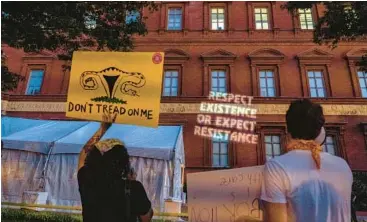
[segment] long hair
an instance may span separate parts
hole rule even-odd
[[[126,178],[130,172],[130,166],[129,155],[125,146],[121,145],[115,145],[112,149],[104,153],[103,158],[104,171],[105,171],[107,176],[111,179],[119,179],[123,177]]]
[[[93,146],[88,153],[85,159],[85,166],[87,166],[89,168],[94,168],[98,169],[102,167],[103,161],[101,152],[94,146]]]

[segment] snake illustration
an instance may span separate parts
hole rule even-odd
[[[144,86],[146,82],[145,76],[139,72],[127,72],[119,69],[115,67],[111,67],[98,71],[86,71],[81,74],[80,79],[80,84],[84,90],[95,90],[99,88],[99,83],[101,83],[106,93],[110,98],[114,97],[115,93],[118,88],[120,89],[121,93],[132,96],[139,96],[135,88],[140,88]]]

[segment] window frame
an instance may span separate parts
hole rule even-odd
[[[325,74],[323,69],[313,68],[307,68],[306,72],[307,80],[308,90],[310,99],[311,98],[317,99],[320,98],[328,98],[328,92],[326,84]],[[324,97],[318,97],[320,96],[314,97],[311,94],[311,90],[310,81],[309,72],[313,72],[315,75],[315,72],[321,72],[321,77],[323,86],[322,90],[323,88],[324,93]],[[314,88],[318,91],[316,78],[314,75],[315,83],[316,87],[312,87]],[[317,95],[319,94],[317,91]]]
[[[182,66],[180,65],[169,65],[165,64],[163,70],[162,79],[161,96],[163,98],[176,98],[181,96],[182,94],[182,89],[181,91],[182,85]],[[177,90],[177,96],[164,96],[163,94],[164,90],[165,72],[168,71],[178,71],[178,75]]]
[[[367,72],[362,70],[359,68],[357,68],[356,73],[357,82],[359,91],[360,93],[360,97],[362,98],[367,98],[367,95],[364,97],[362,92],[362,88],[360,82],[360,78],[362,77],[357,76],[360,75],[357,73],[362,72],[365,77],[363,77],[363,78],[365,81],[365,85],[364,89],[365,87],[367,91]]]
[[[315,65],[317,66],[309,65],[305,67],[306,82],[307,90],[307,94],[309,98],[318,99],[325,99],[331,97],[331,93],[330,86],[329,76],[327,68],[324,66],[323,66]],[[311,97],[311,92],[310,83],[308,75],[309,70],[314,72],[317,71],[321,71],[323,81],[325,97]]]
[[[272,20],[271,19],[270,9],[269,8],[271,7],[267,6],[255,5],[253,8],[253,17],[254,25],[254,29],[258,31],[264,30],[265,31],[272,30],[271,23]],[[267,11],[266,16],[267,14],[267,20],[268,28],[266,29],[263,28],[263,22],[264,24],[263,20],[261,20],[261,24],[262,28],[260,29],[257,28],[256,23],[256,14],[258,14],[254,11],[257,9],[266,9]],[[262,15],[261,11],[260,14],[261,15]],[[261,17],[262,19],[262,16]]]
[[[248,17],[250,34],[254,33],[253,32],[253,31],[260,32],[266,32],[273,31],[276,29],[276,25],[278,25],[274,23],[274,11],[275,3],[277,2],[247,2],[248,6]],[[256,29],[255,9],[256,8],[267,8],[268,10],[268,29]]]
[[[273,70],[274,74],[276,91],[276,97],[282,96],[280,85],[280,81],[281,81],[279,73],[280,72],[280,68],[284,61],[285,55],[281,52],[277,50],[269,48],[262,48],[249,53],[248,57],[249,57],[250,61],[251,71],[251,80],[252,96],[260,96],[259,69],[268,69]],[[266,98],[274,98],[272,97],[263,97]]]
[[[329,71],[331,64],[334,55],[330,53],[317,48],[312,48],[302,52],[297,55],[299,66],[300,72],[299,72],[301,80],[302,92],[302,97],[310,97],[310,90],[308,78],[307,71],[311,69],[315,69],[322,70],[323,74],[324,82],[326,90],[326,95],[325,99],[333,96],[330,80],[330,73]]]
[[[229,26],[229,22],[228,7],[227,3],[209,3],[207,6],[208,9],[207,12],[208,23],[207,24],[209,25],[208,30],[212,31],[213,32],[220,32],[227,31]],[[212,16],[211,12],[212,8],[223,8],[224,10],[224,29],[222,30],[216,30],[212,29]]]
[[[226,80],[225,84],[226,88],[226,93],[230,93],[229,82],[229,70],[228,66],[218,65],[209,65],[209,83],[208,87],[209,89],[209,93],[212,89],[212,72],[215,71],[225,71],[225,80]]]
[[[166,14],[166,31],[179,32],[184,30],[184,25],[185,19],[184,21],[185,11],[184,12],[185,7],[181,4],[169,4],[167,5]],[[181,25],[180,29],[169,29],[169,10],[174,8],[177,9],[181,9]]]
[[[27,96],[33,95],[37,95],[41,94],[42,89],[44,80],[45,72],[45,70],[43,69],[31,69],[29,74],[28,81],[26,86],[25,95],[29,95]],[[41,84],[39,89],[39,93],[35,94],[27,94],[28,90],[30,86],[29,83],[30,85],[30,81],[32,78],[32,72],[35,71],[40,71],[44,72],[42,74],[42,79]]]
[[[345,124],[347,123],[326,123],[324,127],[326,132],[326,136],[333,136],[335,140],[335,155],[344,159],[348,162],[345,146],[344,134],[345,130]]]
[[[44,93],[45,83],[46,75],[47,71],[46,69],[46,65],[28,65],[26,69],[26,74],[24,84],[24,88],[22,91],[25,96],[35,96],[40,95]],[[27,94],[29,83],[29,82],[31,78],[31,72],[34,70],[43,70],[43,77],[40,89],[40,92],[37,94]]]
[[[265,150],[264,151],[265,161],[267,161],[267,159],[266,159],[268,155],[266,150],[266,146],[267,144],[271,144],[272,148],[272,154],[271,152],[272,158],[279,156],[283,154],[284,152],[284,148],[282,146],[282,135],[278,133],[265,133],[263,139],[264,137],[264,140],[262,142],[264,146]],[[278,137],[279,139],[279,143],[273,143],[273,141],[272,141],[269,143],[265,141],[265,139],[268,136],[273,137]],[[278,144],[280,149],[280,153],[279,155],[275,155],[274,152],[274,144]]]
[[[306,20],[306,24],[307,28],[305,29],[302,28],[301,21],[301,13],[298,11],[302,9],[300,9],[297,10],[298,24],[300,29],[305,31],[310,30],[308,31],[313,31],[315,28],[315,21],[313,7],[307,9],[309,9],[310,9],[312,21],[312,29],[310,29],[308,28],[308,24]],[[307,10],[305,9],[303,9],[303,10]],[[304,13],[305,15],[307,14],[305,13]]]
[[[312,32],[315,30],[315,26],[313,29],[303,29],[301,28],[300,17],[298,10],[294,10],[293,12],[292,10],[292,14],[294,30],[295,34],[297,34],[300,32],[298,31],[305,32]],[[311,9],[312,18],[314,26],[316,25],[319,18],[318,12],[319,10],[317,6],[313,5],[310,9]]]
[[[256,128],[255,132],[259,134],[259,138],[257,146],[257,159],[258,165],[262,165],[266,163],[266,153],[265,136],[268,135],[279,135],[280,139],[280,150],[281,154],[280,155],[284,154],[286,152],[287,136],[286,127],[286,123],[284,122],[258,122],[256,126]]]
[[[234,149],[235,144],[230,141],[228,141],[228,166],[225,167],[221,166],[213,166],[213,152],[212,139],[210,138],[203,138],[204,148],[203,163],[205,167],[217,169],[228,169],[233,167],[234,165],[235,157],[236,153],[234,151],[235,147]]]
[[[208,96],[211,88],[211,69],[214,67],[218,67],[219,70],[222,67],[227,69],[227,85],[228,93],[232,92],[231,91],[231,85],[232,81],[231,79],[234,68],[234,61],[236,60],[237,56],[234,54],[230,52],[223,50],[213,50],[215,51],[211,51],[201,54],[201,56],[200,56],[203,61],[203,70],[204,76],[203,74],[202,91],[202,96]]]
[[[228,74],[228,68],[225,66],[218,66],[212,65],[211,67],[210,65],[209,72],[209,91],[212,91],[212,78],[213,80],[212,73],[214,71],[224,71],[226,92],[224,93],[229,93],[229,86],[228,81],[229,83],[228,79],[229,75]],[[219,88],[218,86],[217,88]]]
[[[230,161],[230,141],[219,141],[213,138],[212,140],[211,138],[211,166],[214,168],[229,168],[231,166]],[[214,153],[214,144],[215,142],[222,143],[226,143],[227,145],[227,154],[226,152],[227,160],[227,165],[225,166],[222,165],[214,166],[213,162],[214,156],[215,155],[219,155],[219,164],[221,161],[221,155],[222,157],[221,150],[221,143],[219,146],[219,153],[217,154]]]
[[[361,61],[363,55],[364,56],[367,52],[367,47],[363,47],[365,48],[359,48],[353,49],[348,52],[347,52],[345,57],[347,61],[348,65],[351,82],[352,83],[353,93],[354,97],[360,98],[364,98],[362,96],[362,93],[360,87],[358,75],[358,70],[359,72],[360,68],[357,63],[360,61]]]
[[[330,154],[327,149],[328,149],[327,137],[331,137],[332,139],[333,144],[334,148],[334,155],[336,155],[337,157],[338,153],[338,145],[336,141],[337,140],[335,135],[331,134],[326,134],[325,143],[324,142],[323,147],[325,147],[326,151],[322,151]]]
[[[279,73],[278,71],[279,69],[277,65],[257,65],[256,68],[256,76],[257,92],[256,96],[259,96],[263,98],[275,98],[279,96],[280,96],[280,92]],[[271,71],[273,72],[274,86],[274,95],[273,97],[265,96],[267,97],[261,96],[260,73],[260,71],[264,71],[263,70]]]

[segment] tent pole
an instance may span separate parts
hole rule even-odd
[[[44,188],[45,188],[45,184],[46,172],[48,165],[51,154],[55,143],[56,142],[52,142],[49,147],[49,150],[46,160],[44,167],[42,171],[42,175],[41,179],[43,180],[43,187],[42,186],[41,184],[40,188]]]

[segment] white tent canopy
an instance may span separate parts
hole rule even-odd
[[[78,157],[81,150],[98,129],[101,124],[96,122],[76,121],[63,121],[29,120],[20,118],[2,117],[7,123],[2,125],[2,140],[3,144],[2,155],[2,171],[3,201],[21,202],[23,191],[43,191],[49,193],[48,203],[55,205],[81,205],[78,191],[77,178],[77,171]],[[131,164],[137,172],[137,180],[142,182],[156,210],[163,210],[164,199],[171,197],[181,200],[182,186],[181,176],[184,163],[184,152],[181,126],[161,126],[157,128],[150,128],[125,125],[113,124],[102,138],[118,138],[124,142],[131,157]]]
[[[39,153],[48,154],[53,143],[63,138],[67,137],[82,128],[89,123],[88,122],[70,121],[49,121],[42,124],[14,133],[2,138],[4,148],[9,149],[21,150],[35,152]],[[83,138],[88,140],[87,135],[79,135],[75,134],[74,139],[76,138],[80,139]],[[13,119],[14,122],[23,121],[21,120]],[[92,135],[95,133],[98,128],[98,126],[93,133],[92,131]],[[75,151],[79,153],[81,149],[79,149],[79,152]]]
[[[128,150],[129,155],[157,159],[171,160],[173,158],[176,144],[179,134],[180,136],[181,126],[160,126],[157,128],[140,127],[129,125],[123,125],[113,124],[103,137],[102,139],[117,138],[123,141]]]

